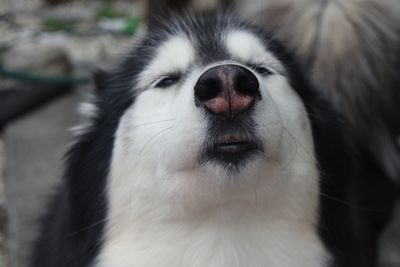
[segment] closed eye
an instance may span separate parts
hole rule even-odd
[[[177,74],[172,74],[164,76],[157,81],[155,85],[155,87],[160,88],[167,88],[175,84],[180,80],[181,76]]]
[[[268,76],[272,74],[273,74],[273,72],[267,68],[261,65],[255,64],[248,64],[248,66],[258,73],[263,76]]]

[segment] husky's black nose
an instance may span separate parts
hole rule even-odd
[[[205,107],[211,113],[225,116],[229,118],[233,118],[240,113],[249,109],[255,104],[256,100],[262,99],[259,89],[259,84],[255,75],[249,70],[241,66],[232,64],[221,65],[210,68],[201,75],[194,88],[194,92],[196,105]]]

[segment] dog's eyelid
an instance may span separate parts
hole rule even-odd
[[[167,88],[173,85],[178,82],[181,78],[181,74],[179,73],[168,73],[170,74],[165,74],[160,77],[153,83],[155,88]]]
[[[273,71],[272,69],[260,63],[247,63],[246,65],[258,73],[263,76],[268,76],[275,73]]]

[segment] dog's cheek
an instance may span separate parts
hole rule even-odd
[[[205,130],[207,127],[205,117],[195,108],[193,97],[193,91],[190,86],[184,86],[179,89],[171,99],[170,109],[168,110],[173,118],[173,125],[168,134],[168,137],[162,140],[164,149],[160,156],[167,166],[166,168],[176,169],[187,168],[194,168],[196,164],[206,133]]]

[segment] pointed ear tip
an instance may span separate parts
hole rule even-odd
[[[106,78],[108,74],[107,71],[104,70],[100,68],[98,68],[94,70],[92,74],[93,78],[95,81],[99,79],[102,79]]]
[[[103,86],[108,77],[108,72],[100,68],[97,68],[97,69],[93,71],[92,76],[93,80],[95,85],[98,90]]]

